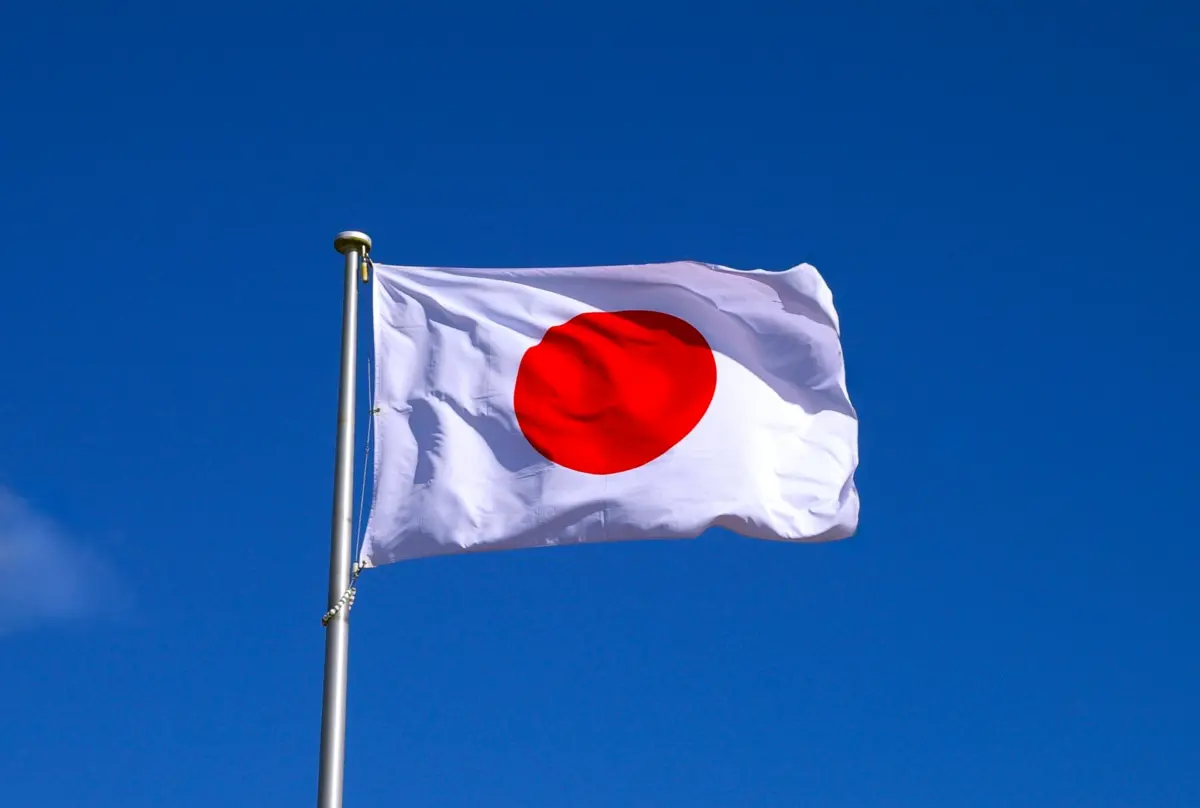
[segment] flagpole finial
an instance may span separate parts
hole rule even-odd
[[[366,234],[359,231],[342,231],[335,236],[334,245],[336,251],[344,255],[351,250],[357,247],[361,249],[364,255],[370,252],[372,245],[372,239]]]

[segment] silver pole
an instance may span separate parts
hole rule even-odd
[[[350,585],[352,560],[353,478],[354,465],[353,448],[355,423],[358,287],[360,266],[372,243],[366,234],[356,231],[344,231],[335,238],[335,249],[344,255],[344,289],[341,356],[328,597],[328,608],[333,610]],[[349,609],[344,606],[327,622],[318,793],[318,808],[342,808],[343,794],[349,630]]]

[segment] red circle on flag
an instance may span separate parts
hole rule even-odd
[[[513,404],[520,429],[536,450],[557,465],[592,474],[612,474],[639,467],[662,455],[689,434],[706,412],[715,393],[717,372],[714,354],[702,334],[687,322],[671,315],[652,311],[587,312],[548,330],[539,343],[526,351],[518,369]]]

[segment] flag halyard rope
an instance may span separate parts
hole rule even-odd
[[[361,568],[358,563],[354,563],[352,567],[352,573],[350,583],[348,587],[336,603],[322,616],[321,620],[322,626],[328,626],[329,622],[344,608],[348,614],[352,607],[356,596],[356,582],[361,571]]]
[[[363,460],[359,507],[353,555],[356,559],[361,551],[364,535],[365,500],[367,477],[367,462],[370,450],[373,430],[374,419],[380,410],[375,404],[374,392],[374,383],[371,359],[367,358],[367,376],[368,396],[372,404],[369,414],[367,431],[363,453]],[[349,585],[338,600],[321,618],[322,625],[327,627],[330,621],[344,608],[348,614],[354,603],[357,593],[356,582],[363,568],[355,559],[352,565]],[[362,260],[362,282],[369,282],[369,268],[373,268],[373,263],[365,253]]]
[[[367,484],[368,462],[371,446],[375,416],[379,412],[379,408],[375,406],[373,368],[369,357],[367,363],[367,378],[368,398],[372,403],[372,407],[368,413],[367,428],[363,451],[362,475],[360,489],[360,497],[355,540],[353,549],[354,557],[357,561],[364,540],[365,498]]]

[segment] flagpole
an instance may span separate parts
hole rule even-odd
[[[326,625],[326,637],[318,793],[318,808],[342,808],[343,794],[349,628],[349,612],[343,597],[351,583],[355,407],[356,387],[358,284],[360,266],[373,245],[368,235],[357,231],[343,231],[335,237],[334,248],[344,256],[344,284],[341,352],[328,593],[329,618]]]

